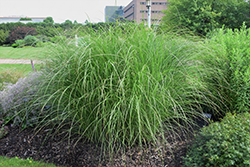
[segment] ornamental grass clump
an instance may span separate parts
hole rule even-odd
[[[250,114],[246,113],[235,115],[237,114],[231,115],[233,114],[228,113],[221,122],[212,123],[207,127],[203,128],[200,133],[196,137],[194,143],[187,154],[187,156],[185,159],[185,164],[187,167],[191,166],[195,167],[208,166],[220,166],[241,167],[250,166],[250,148],[249,150],[250,142],[250,126],[249,128],[250,120]]]
[[[166,133],[177,135],[175,132],[179,131],[186,132],[194,123],[193,118],[200,116],[202,111],[199,102],[213,105],[213,102],[207,98],[208,90],[203,82],[204,78],[211,75],[212,69],[207,69],[202,59],[204,55],[213,56],[213,52],[206,48],[202,42],[193,42],[171,34],[163,34],[157,35],[154,31],[145,29],[145,27],[136,25],[117,25],[117,26],[91,33],[83,37],[87,41],[82,45],[76,47],[74,43],[66,41],[62,43],[52,46],[50,57],[42,79],[43,83],[40,87],[39,92],[44,95],[39,97],[32,103],[43,106],[50,105],[51,107],[44,118],[40,122],[40,126],[44,126],[52,124],[56,129],[60,129],[65,125],[69,128],[65,131],[69,140],[73,134],[77,134],[93,142],[102,144],[104,150],[112,151],[117,150],[122,146],[130,147],[134,145],[142,145],[151,142],[154,144],[161,142],[167,142],[164,139]],[[216,77],[216,72],[212,74]]]

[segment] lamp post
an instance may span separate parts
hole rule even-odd
[[[147,18],[148,22],[148,28],[152,27],[151,26],[151,0],[146,0],[146,6],[148,9],[148,20]]]

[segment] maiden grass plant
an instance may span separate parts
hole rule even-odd
[[[72,42],[71,44],[67,41],[54,46],[47,64],[48,68],[44,70],[39,91],[39,97],[33,98],[33,104],[29,105],[32,108],[32,105],[51,106],[44,115],[43,119],[39,122],[39,126],[54,125],[58,130],[67,124],[70,127],[66,130],[69,141],[71,136],[76,133],[86,138],[90,141],[102,144],[103,149],[111,152],[116,151],[122,146],[130,147],[138,144],[141,145],[151,142],[155,144],[159,142],[167,142],[164,139],[167,132],[176,135],[178,130],[185,132],[191,127],[194,122],[193,120],[201,115],[202,109],[199,104],[208,104],[213,105],[208,96],[212,94],[207,88],[207,85],[203,83],[204,78],[210,77],[213,70],[207,67],[203,61],[205,56],[214,56],[212,52],[201,42],[193,42],[171,34],[162,34],[158,35],[152,30],[148,30],[144,27],[140,25],[118,25],[109,29],[91,33],[84,37],[86,41],[84,44],[77,47]],[[24,108],[27,112],[33,109]]]

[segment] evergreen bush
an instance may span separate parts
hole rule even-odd
[[[236,115],[237,114],[231,115],[233,114],[228,113],[224,119],[220,122],[213,123],[207,127],[203,128],[199,134],[197,135],[195,140],[185,159],[185,165],[188,167],[203,167],[207,166],[208,167],[213,166],[224,167],[228,166],[233,167],[243,167],[250,166],[250,125],[249,127],[250,121],[250,113],[244,113]]]

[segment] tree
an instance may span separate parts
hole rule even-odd
[[[245,20],[247,26],[249,26],[250,21],[250,17],[249,3],[244,0],[169,0],[168,9],[164,11],[165,15],[162,19],[161,28],[171,28],[175,29],[182,28],[186,28],[197,34],[206,35],[210,31],[216,28],[220,28],[224,25],[228,28],[240,28]]]
[[[23,39],[26,37],[24,36],[31,35],[37,35],[36,29],[29,27],[16,27],[10,32],[9,39],[11,44],[16,43],[14,42],[19,39]]]
[[[74,26],[73,25],[72,21],[68,20],[67,20],[63,23],[62,24],[64,29],[70,29]]]
[[[52,17],[47,17],[47,18],[43,20],[43,22],[49,24],[53,25],[54,23],[54,21]]]
[[[5,30],[0,29],[0,45],[4,44],[4,43],[8,37],[9,33],[4,31]]]

